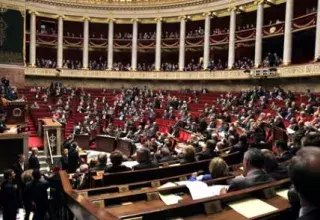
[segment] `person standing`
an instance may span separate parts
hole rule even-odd
[[[80,158],[78,150],[78,146],[77,143],[73,143],[68,153],[68,173],[75,173],[75,172],[79,166]]]
[[[15,174],[13,170],[9,169],[4,172],[4,181],[1,185],[0,196],[0,201],[1,205],[3,208],[3,220],[16,220],[16,216],[18,211],[19,202],[18,195],[18,188],[16,184],[14,184]]]
[[[13,166],[12,167],[15,174],[15,182],[17,183],[18,189],[18,193],[20,202],[19,206],[22,207],[22,200],[23,184],[21,178],[22,173],[26,170],[27,170],[27,165],[25,163],[25,156],[23,154],[19,154],[21,155],[18,155],[18,159],[17,163],[13,164]]]
[[[38,156],[38,149],[36,148],[32,148],[32,153],[30,157],[29,158],[29,169],[38,170],[40,169],[40,165],[39,160],[37,154]]]

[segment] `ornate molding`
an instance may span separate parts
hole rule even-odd
[[[126,72],[114,71],[100,71],[82,70],[78,70],[62,69],[59,73],[56,69],[33,68],[25,68],[25,76],[53,77],[72,78],[109,79],[138,80],[166,80],[170,81],[181,80],[186,81],[195,80],[204,81],[225,80],[246,80],[255,79],[249,73],[245,73],[244,70],[209,71],[189,72],[164,72],[160,71],[150,72],[130,71]],[[316,76],[320,76],[320,63],[299,65],[278,68],[278,73],[276,77],[283,78],[310,77]]]

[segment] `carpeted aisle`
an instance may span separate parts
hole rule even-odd
[[[43,149],[43,145],[44,146],[42,138],[38,137],[31,137],[33,136],[29,137],[29,142],[28,146],[30,151],[33,147],[37,147],[39,149]]]

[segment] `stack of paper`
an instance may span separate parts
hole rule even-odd
[[[246,217],[247,218],[251,218],[262,215],[270,213],[279,210],[275,207],[270,205],[262,200],[256,199],[250,198],[252,199],[247,199],[239,201],[234,202],[227,205],[229,206],[237,212]]]
[[[206,183],[199,181],[194,181],[192,182],[187,182],[186,185],[188,188],[190,192],[191,196],[193,200],[201,199],[214,196],[220,195],[220,192],[222,188],[226,188],[227,191],[229,187],[230,186],[224,185],[214,185],[209,187]]]
[[[159,193],[159,195],[162,201],[167,205],[171,205],[176,204],[181,200],[182,200],[182,197],[172,194],[164,195]]]
[[[177,186],[177,184],[170,182],[167,183],[157,188],[158,189],[162,189],[166,188],[173,187]]]
[[[281,197],[287,200],[288,200],[288,189],[286,189],[284,190],[278,191],[276,194]]]

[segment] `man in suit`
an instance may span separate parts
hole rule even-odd
[[[24,185],[21,180],[21,176],[24,171],[27,170],[27,165],[25,163],[25,156],[23,154],[19,154],[17,163],[13,164],[13,170],[15,173],[15,182],[17,183],[18,189],[19,198],[20,202],[19,206],[22,207],[22,196]]]
[[[63,151],[62,157],[60,159],[61,169],[64,170],[68,170],[68,148],[64,148]]]
[[[217,153],[215,151],[216,146],[216,142],[213,140],[208,140],[206,143],[206,145],[203,150],[203,151],[197,154],[198,161],[199,160],[203,160],[210,159],[217,156]]]
[[[38,153],[38,149],[36,148],[32,148],[32,153],[30,157],[29,158],[29,169],[33,169],[33,170],[37,169],[38,170],[40,169],[40,165],[39,160],[37,156]]]
[[[123,160],[123,156],[121,152],[117,151],[115,151],[111,153],[110,158],[112,165],[113,166],[108,167],[105,171],[105,172],[110,173],[120,172],[131,171],[131,169],[123,165],[122,164]]]
[[[158,164],[152,161],[150,156],[150,152],[148,148],[143,147],[139,149],[138,149],[136,153],[137,153],[137,160],[139,164],[133,167],[133,170],[138,170],[145,169],[154,168],[158,167]]]
[[[68,173],[75,173],[80,164],[80,157],[78,151],[78,147],[77,143],[74,142],[71,146],[71,147],[68,153]]]
[[[320,219],[320,191],[319,187],[320,183],[320,149],[316,147],[305,147],[298,151],[296,156],[292,160],[289,166],[289,176],[293,184],[295,189],[298,193],[300,200],[301,207],[299,212],[299,216],[298,220],[316,220]]]
[[[281,180],[287,178],[288,178],[288,171],[287,167],[284,164],[278,163],[278,161],[275,155],[271,151],[266,149],[262,149],[262,151],[265,157],[264,169],[273,179],[277,180]]]
[[[264,166],[264,162],[265,160],[264,155],[261,151],[261,150],[255,148],[251,148],[244,154],[243,163],[243,176],[239,176],[230,181],[229,190],[228,189],[229,192],[243,189],[257,185],[262,184],[268,183],[274,181],[274,179],[272,178],[263,170]]]
[[[26,198],[25,199],[30,201],[35,204],[35,207],[34,220],[44,220],[49,207],[48,195],[47,190],[49,187],[49,183],[45,180],[41,178],[41,172],[36,169],[32,171],[33,181],[29,183],[26,187],[25,194],[24,194]]]
[[[95,171],[104,171],[107,167],[107,155],[104,153],[99,153],[98,158],[98,164],[92,169]]]
[[[290,153],[289,148],[287,144],[288,143],[282,140],[277,140],[275,144],[277,153],[279,155],[278,160],[280,162],[284,162],[290,160],[292,158],[292,154]]]
[[[4,172],[4,181],[1,185],[0,196],[0,203],[2,207],[3,213],[3,220],[16,220],[16,216],[18,211],[18,199],[18,194],[17,185],[14,184],[15,174],[13,170],[9,169]]]

